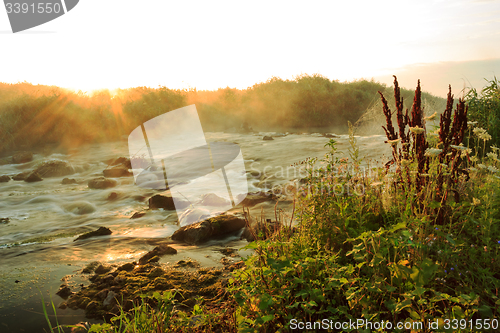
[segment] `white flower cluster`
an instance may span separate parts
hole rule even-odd
[[[421,128],[417,126],[413,127],[409,127],[410,131],[415,134],[420,134],[424,132],[426,130],[423,128]]]
[[[434,148],[428,148],[425,152],[425,154],[424,155],[428,157],[435,157],[439,155],[443,150],[442,149]]]
[[[479,139],[484,140],[486,141],[491,139],[491,135],[488,134],[485,129],[478,127],[473,129],[473,132]]]

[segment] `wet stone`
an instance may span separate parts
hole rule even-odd
[[[26,182],[36,182],[41,181],[43,180],[39,174],[35,171],[33,171],[23,180]]]
[[[72,184],[77,184],[76,180],[75,179],[65,178],[64,178],[61,183],[61,184],[65,185]]]
[[[94,189],[102,189],[111,188],[117,186],[117,181],[113,179],[109,179],[104,177],[98,177],[100,178],[95,178],[88,181],[88,187]]]
[[[100,275],[103,274],[104,274],[112,270],[112,267],[103,265],[101,264],[95,269],[95,273]]]
[[[133,263],[127,263],[117,268],[117,271],[132,271],[135,267],[136,265]]]
[[[112,234],[112,231],[108,228],[104,227],[100,227],[100,228],[94,231],[86,233],[81,235],[73,241],[75,241],[85,239],[98,236],[103,236]]]
[[[144,212],[136,212],[132,215],[131,219],[134,219],[142,217],[146,215],[146,213]]]
[[[6,175],[2,175],[1,177],[0,175],[0,183],[3,182],[8,182],[12,179],[10,177]]]
[[[66,285],[62,285],[59,290],[60,291],[56,292],[57,295],[64,299],[66,299],[71,295],[73,294],[69,287]]]
[[[97,261],[95,261],[88,264],[87,265],[82,271],[82,273],[87,274],[93,273],[98,266],[102,264],[101,263]]]
[[[150,262],[151,259],[157,256],[159,257],[165,255],[170,254],[168,255],[176,254],[177,250],[165,244],[161,244],[153,249],[153,250],[149,252],[139,259],[139,264],[143,265],[144,264]]]

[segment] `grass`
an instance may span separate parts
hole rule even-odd
[[[420,86],[416,90],[411,112],[403,112],[398,85],[395,79],[397,132],[392,123],[393,113],[385,102],[387,144],[393,147],[392,159],[383,167],[363,172],[354,134],[351,127],[349,157],[340,156],[333,139],[325,145],[329,150],[319,167],[314,160],[306,160],[308,175],[305,185],[299,189],[295,209],[299,223],[295,229],[285,218],[276,215],[279,228],[254,230],[256,240],[246,246],[256,252],[246,260],[244,267],[234,271],[225,294],[216,305],[206,306],[201,299],[190,312],[177,311],[173,293],[155,294],[152,305],[144,301],[129,313],[123,312],[108,323],[92,326],[89,332],[214,332],[287,332],[301,326],[309,333],[325,327],[335,330],[334,323],[363,320],[366,325],[345,328],[341,331],[367,332],[384,330],[381,326],[369,327],[367,322],[393,325],[391,330],[429,332],[442,331],[449,332],[479,330],[479,325],[498,331],[500,310],[500,264],[497,259],[500,252],[500,184],[498,174],[498,149],[491,147],[491,154],[478,153],[489,141],[485,131],[474,131],[467,118],[468,107],[462,99],[455,105],[450,91],[446,110],[441,117],[439,128],[428,132],[420,102]],[[467,147],[462,144],[467,135],[474,135],[484,146]],[[364,188],[358,192],[335,192],[334,188]]]

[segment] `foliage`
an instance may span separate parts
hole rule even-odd
[[[491,144],[498,146],[500,143],[500,84],[495,76],[493,80],[484,80],[488,83],[479,94],[475,88],[470,88],[465,97],[469,110],[469,118],[471,122],[477,122],[477,127],[485,129],[491,136]],[[486,152],[486,147],[480,147],[478,148],[482,148],[483,156]],[[474,146],[479,140],[474,140],[470,146]]]
[[[71,91],[56,87],[36,86],[25,83],[11,85],[0,83],[0,154],[15,150],[41,148],[47,144],[56,144],[66,147],[91,142],[98,142],[121,139],[142,123],[161,114],[191,104],[196,104],[204,130],[214,131],[238,130],[242,127],[252,127],[256,130],[300,130],[347,131],[346,121],[355,123],[376,98],[376,92],[385,88],[383,84],[365,80],[341,83],[316,74],[299,76],[292,80],[284,80],[275,77],[243,90],[226,87],[215,91],[177,90],[160,87],[156,88],[140,87],[123,90],[101,90],[88,93]],[[431,99],[438,98],[426,94]]]

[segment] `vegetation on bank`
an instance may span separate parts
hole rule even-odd
[[[83,143],[116,140],[129,133],[143,122],[163,113],[191,104],[196,104],[204,130],[240,130],[242,126],[249,126],[257,130],[302,130],[322,128],[339,131],[346,131],[346,121],[356,122],[370,105],[377,101],[377,91],[387,89],[386,85],[371,81],[359,81],[340,83],[318,75],[301,75],[292,80],[273,78],[243,90],[227,88],[214,91],[174,90],[163,87],[154,88],[142,87],[114,91],[102,90],[88,95],[81,92],[73,92],[59,88],[22,83],[16,84],[0,84],[0,154],[14,150],[28,149],[47,144],[55,144],[65,146],[76,146]],[[427,100],[439,102],[443,99],[425,93]],[[411,101],[412,91],[402,90],[406,100]]]
[[[281,226],[277,232],[267,231],[258,235],[258,240],[246,246],[255,250],[255,254],[246,259],[244,267],[233,271],[225,297],[209,306],[200,299],[190,312],[177,311],[175,296],[170,291],[154,294],[155,304],[138,304],[128,315],[124,312],[107,323],[90,327],[89,332],[282,332],[301,327],[310,332],[325,329],[362,332],[381,331],[390,324],[394,331],[446,332],[486,330],[498,332],[500,310],[500,264],[497,259],[500,252],[500,214],[499,149],[491,143],[492,137],[487,131],[468,119],[469,110],[463,99],[455,105],[451,92],[437,128],[425,131],[425,118],[422,111],[420,85],[416,89],[412,110],[404,112],[401,103],[401,93],[395,80],[394,92],[396,109],[391,110],[381,93],[386,123],[387,144],[393,147],[393,158],[385,165],[364,171],[352,128],[350,132],[351,147],[345,156],[338,152],[334,139],[325,145],[329,150],[324,159],[304,161],[309,171],[306,184],[298,192],[296,210],[299,222],[297,228],[292,227],[289,220],[278,218]],[[341,328],[327,326],[350,321],[364,320],[378,325]],[[346,192],[347,187],[358,191]],[[402,322],[402,330],[395,326]]]

